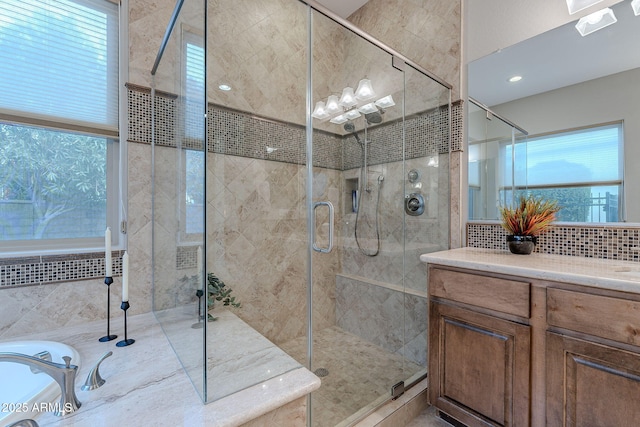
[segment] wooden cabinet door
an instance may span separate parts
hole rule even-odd
[[[525,325],[482,314],[455,306],[431,301],[430,309],[429,399],[433,406],[469,426],[529,426],[530,420],[530,327]]]
[[[547,332],[547,395],[546,399],[547,417],[547,427],[561,426],[594,427],[603,426],[630,427],[640,425],[640,354],[550,332]]]

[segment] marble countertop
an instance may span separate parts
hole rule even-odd
[[[633,262],[535,253],[528,255],[513,255],[509,251],[477,248],[460,248],[450,250],[424,254],[420,256],[421,261],[434,264],[528,277],[536,279],[577,284],[588,286],[634,293],[640,293],[640,263]]]
[[[320,380],[303,366],[205,405],[196,391],[155,317],[152,313],[128,317],[128,337],[136,340],[130,347],[115,347],[115,341],[100,343],[97,338],[104,335],[106,327],[104,321],[19,337],[22,340],[49,340],[62,342],[71,345],[80,353],[82,362],[76,381],[76,393],[83,406],[76,412],[61,418],[49,413],[41,413],[36,419],[40,426],[90,426],[95,427],[137,425],[172,426],[207,426],[224,427],[240,425],[309,393],[320,386]],[[105,360],[100,367],[100,374],[107,382],[101,387],[92,391],[80,391],[91,368],[100,357],[108,351],[113,351],[113,355]],[[111,325],[112,333],[121,334],[119,319],[113,319]]]

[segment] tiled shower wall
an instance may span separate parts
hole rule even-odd
[[[303,165],[305,161],[305,129],[300,126],[259,119],[233,110],[216,109],[216,114],[209,114],[209,133],[208,138],[209,150],[217,153]],[[102,277],[104,270],[104,257],[101,253],[40,257],[25,257],[5,258],[0,263],[0,287],[43,284]],[[316,131],[314,135],[314,166],[338,170],[348,169],[359,164],[361,160],[357,147],[350,143],[351,137]],[[438,143],[442,138],[427,137],[435,132],[443,132],[447,116],[441,111],[434,110],[429,114],[416,117],[410,122],[407,137],[407,158],[416,158],[435,151],[446,152]],[[151,100],[150,89],[134,85],[128,85],[129,141],[147,144],[151,143]],[[163,93],[157,97],[156,113],[159,119],[155,129],[159,145],[174,146],[174,133],[177,126],[175,118],[176,96]],[[369,158],[373,165],[401,159],[401,150],[380,144],[374,146]],[[398,124],[393,123],[371,131],[373,140],[382,141],[395,133]],[[460,107],[457,103],[452,110],[453,136],[461,132]],[[122,260],[114,255],[114,276],[120,276],[119,264]],[[461,138],[454,138],[452,152],[460,148]],[[266,151],[267,146],[277,149],[271,153]]]
[[[0,287],[3,293],[0,302],[0,337],[14,336],[39,328],[56,327],[103,318],[105,291],[102,275],[103,256],[100,252],[88,255],[64,255],[55,259],[42,257],[16,257],[2,260]],[[406,3],[402,5],[403,14],[397,14],[397,5],[381,0],[372,0],[368,4],[371,16],[392,21],[390,25],[371,22],[369,26],[372,32],[386,28],[395,28],[388,35],[377,34],[382,40],[411,57],[417,52],[425,52],[424,58],[415,58],[419,64],[453,83],[459,81],[459,62],[460,8],[457,2],[434,0],[421,4]],[[130,293],[132,306],[129,315],[151,311],[151,239],[150,150],[148,145],[133,143],[128,145],[128,248],[133,264]],[[169,0],[129,2],[129,81],[149,87],[151,79],[149,71],[152,67],[158,41],[162,39],[165,29],[164,23],[169,22],[176,2]],[[264,2],[267,7],[256,9],[259,14],[248,19],[243,11],[246,2],[227,2],[222,19],[225,37],[233,41],[240,35],[251,38],[254,30],[263,35],[261,28],[273,20],[278,22],[277,28],[293,32],[292,40],[304,40],[305,36],[295,34],[301,27],[296,21],[286,18],[293,8],[281,7],[282,1]],[[263,49],[261,44],[247,44],[258,53],[257,60],[284,68],[268,69],[272,74],[282,76],[286,85],[292,81],[292,75],[286,61],[278,60],[278,44],[269,43],[268,49]],[[228,71],[248,73],[250,77],[243,80],[252,84],[260,81],[265,67],[249,67],[233,62]],[[413,27],[398,25],[406,14],[428,18],[436,13],[437,24],[424,26],[423,19],[413,19]],[[114,277],[111,315],[120,316],[119,303],[120,277]],[[150,127],[150,117],[135,116],[137,122],[129,124],[142,132]],[[236,57],[242,60],[253,55],[238,55],[237,43],[228,43],[234,55],[226,55],[227,51],[217,49],[225,59]],[[56,269],[56,275],[42,275],[43,281],[39,281],[40,273],[27,277],[25,271],[49,271],[50,267]],[[334,38],[327,37],[331,50],[341,46]],[[137,93],[142,101],[150,102],[146,93]],[[254,91],[239,90],[253,99]],[[172,129],[167,119],[164,132],[170,133]],[[182,253],[184,261],[192,262],[194,258]],[[275,157],[288,155],[280,150],[273,153]],[[92,271],[96,278],[87,281]],[[322,34],[330,33],[319,28]],[[114,252],[114,262],[119,262]],[[416,33],[414,27],[422,29]],[[297,108],[294,113],[301,116]],[[259,114],[267,112],[254,110]]]
[[[304,302],[306,289],[300,278],[304,277],[306,257],[305,130],[297,125],[259,118],[236,111],[209,105],[208,177],[215,185],[208,195],[208,230],[207,265],[232,288],[243,306],[237,313],[254,328],[277,344],[304,334]],[[423,190],[432,200],[422,225],[414,221],[416,233],[409,233],[413,244],[420,238],[440,239],[446,248],[448,210],[437,201],[448,198],[446,185],[439,189],[437,183],[448,177],[448,108],[438,108],[409,119],[405,136],[407,156],[418,167],[422,167]],[[366,257],[365,264],[377,267],[366,274],[370,279],[389,266],[389,283],[402,282],[402,246],[397,244],[397,226],[402,227],[403,179],[402,154],[402,133],[397,122],[369,129],[370,162],[387,169],[389,176],[380,210],[394,206],[394,212],[382,217],[384,246],[392,248],[374,259]],[[332,202],[337,209],[336,224],[348,224],[352,215],[344,194],[344,164],[359,165],[361,161],[360,149],[354,146],[353,137],[314,131],[314,197]],[[177,262],[157,264],[156,285],[155,309],[166,309],[193,301],[194,290],[180,278],[195,274],[195,246],[182,246],[174,249],[178,224],[163,214],[156,236],[164,255]],[[321,328],[335,324],[336,276],[342,266],[360,262],[358,254],[349,254],[350,248],[314,258],[314,308],[317,315],[315,326]],[[175,138],[163,122],[157,126],[159,145],[156,155],[156,168],[171,177],[177,173],[174,150]],[[147,89],[130,86],[131,111],[142,116],[149,115],[151,98]],[[155,110],[159,121],[178,121],[168,112],[176,108],[176,98],[162,93],[156,100]],[[170,209],[176,199],[175,186],[158,183],[156,187],[156,204]],[[151,138],[148,127],[130,129],[131,138],[146,144]],[[419,276],[423,270],[418,258],[425,246],[415,248],[415,270],[407,276]],[[446,219],[438,225],[438,210]],[[344,236],[341,241],[349,245],[350,237]],[[418,281],[423,288],[426,282],[424,278]],[[267,153],[266,146],[276,149]],[[354,267],[346,272],[355,273]]]

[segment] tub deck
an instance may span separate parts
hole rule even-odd
[[[61,418],[49,413],[42,413],[36,419],[40,426],[109,426],[138,424],[164,426],[175,426],[179,425],[224,427],[241,425],[266,414],[286,421],[286,425],[304,425],[306,395],[320,386],[320,380],[304,367],[295,368],[286,373],[222,398],[209,404],[204,405],[152,312],[128,318],[128,337],[136,340],[135,344],[127,347],[116,347],[114,341],[106,343],[98,342],[98,338],[104,335],[106,327],[105,320],[18,338],[59,341],[71,345],[79,352],[84,362],[76,381],[76,393],[83,406],[75,413]],[[99,371],[106,382],[101,388],[91,391],[81,391],[80,388],[94,363],[107,351],[113,351],[113,355],[104,361]],[[122,326],[118,318],[112,320],[111,331],[122,338]]]

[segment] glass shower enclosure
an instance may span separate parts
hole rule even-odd
[[[470,97],[469,101],[468,126],[469,155],[468,166],[468,214],[470,220],[494,220],[499,219],[499,207],[504,206],[511,206],[517,198],[518,190],[526,190],[526,144],[528,132],[505,118],[494,113],[485,105]]]
[[[449,248],[449,181],[450,87],[410,61],[311,1],[271,0],[262,2],[185,0],[177,4],[153,71],[153,205],[154,313],[205,404],[304,366],[322,379],[322,386],[310,396],[308,425],[318,426],[350,425],[403,389],[426,377],[427,341],[426,273],[418,255]]]

